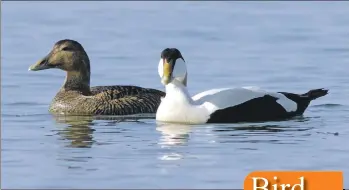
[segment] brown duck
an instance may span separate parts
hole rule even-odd
[[[35,64],[29,67],[29,70],[35,71],[54,68],[58,68],[67,72],[65,82],[51,103],[49,111],[54,114],[85,115],[127,115],[147,113],[156,113],[158,107],[161,101],[161,97],[165,96],[164,92],[154,89],[126,85],[110,86],[100,86],[90,87],[90,61],[88,56],[81,44],[73,40],[66,39],[56,42],[53,48],[49,54]]]

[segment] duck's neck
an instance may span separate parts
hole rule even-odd
[[[181,82],[175,79],[173,81],[165,86],[166,90],[166,99],[172,99],[177,100],[180,102],[184,102],[189,104],[193,104],[193,100],[190,95],[185,85]]]
[[[81,92],[86,95],[90,93],[90,72],[85,69],[80,69],[82,70],[74,71],[68,71],[66,76],[64,84],[62,87],[63,90],[68,91],[77,91]]]

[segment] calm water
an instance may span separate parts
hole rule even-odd
[[[345,175],[345,187],[349,188],[349,98],[349,2],[168,2],[6,2],[2,4],[1,69],[2,88],[1,139],[2,188],[242,188],[244,177],[251,171],[264,169],[343,170]],[[157,65],[162,49],[169,47],[179,47],[188,64],[190,93],[194,94],[211,88],[256,85],[270,90],[303,93],[311,89],[324,87],[330,89],[330,94],[313,102],[303,117],[281,122],[191,126],[181,125],[159,125],[152,119],[133,121],[119,121],[115,119],[78,117],[53,117],[47,111],[49,103],[62,84],[65,73],[58,70],[27,72],[28,67],[46,54],[56,41],[65,38],[74,39],[82,43],[90,56],[92,67],[92,85],[105,85],[128,84],[164,89],[157,74]]]

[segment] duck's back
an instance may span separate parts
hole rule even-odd
[[[59,91],[50,106],[50,111],[54,113],[61,113],[83,115],[127,115],[147,113],[155,113],[161,101],[161,97],[165,96],[164,92],[154,89],[143,88],[135,86],[95,86],[97,87],[92,87],[89,93],[84,93],[77,91],[67,91],[63,90]]]
[[[116,85],[114,86],[95,86],[90,89],[92,94],[95,95],[101,93],[110,93],[112,94],[114,98],[121,98],[125,96],[139,95],[142,94],[151,94],[155,97],[161,96],[165,96],[165,93],[161,91],[155,89],[138,87],[139,86],[123,85]]]
[[[256,87],[239,87],[237,88],[225,88],[209,90],[196,95],[192,98],[199,104],[203,104],[204,103],[208,110],[212,113],[218,110],[236,106],[246,103],[255,99],[261,98],[265,96],[269,96],[275,99],[275,103],[280,104],[286,111],[291,112],[297,110],[297,104],[282,94],[273,92],[268,92],[260,88]]]

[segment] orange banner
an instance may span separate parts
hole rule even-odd
[[[343,190],[343,172],[339,171],[256,171],[251,173],[245,178],[244,185],[244,190]]]

